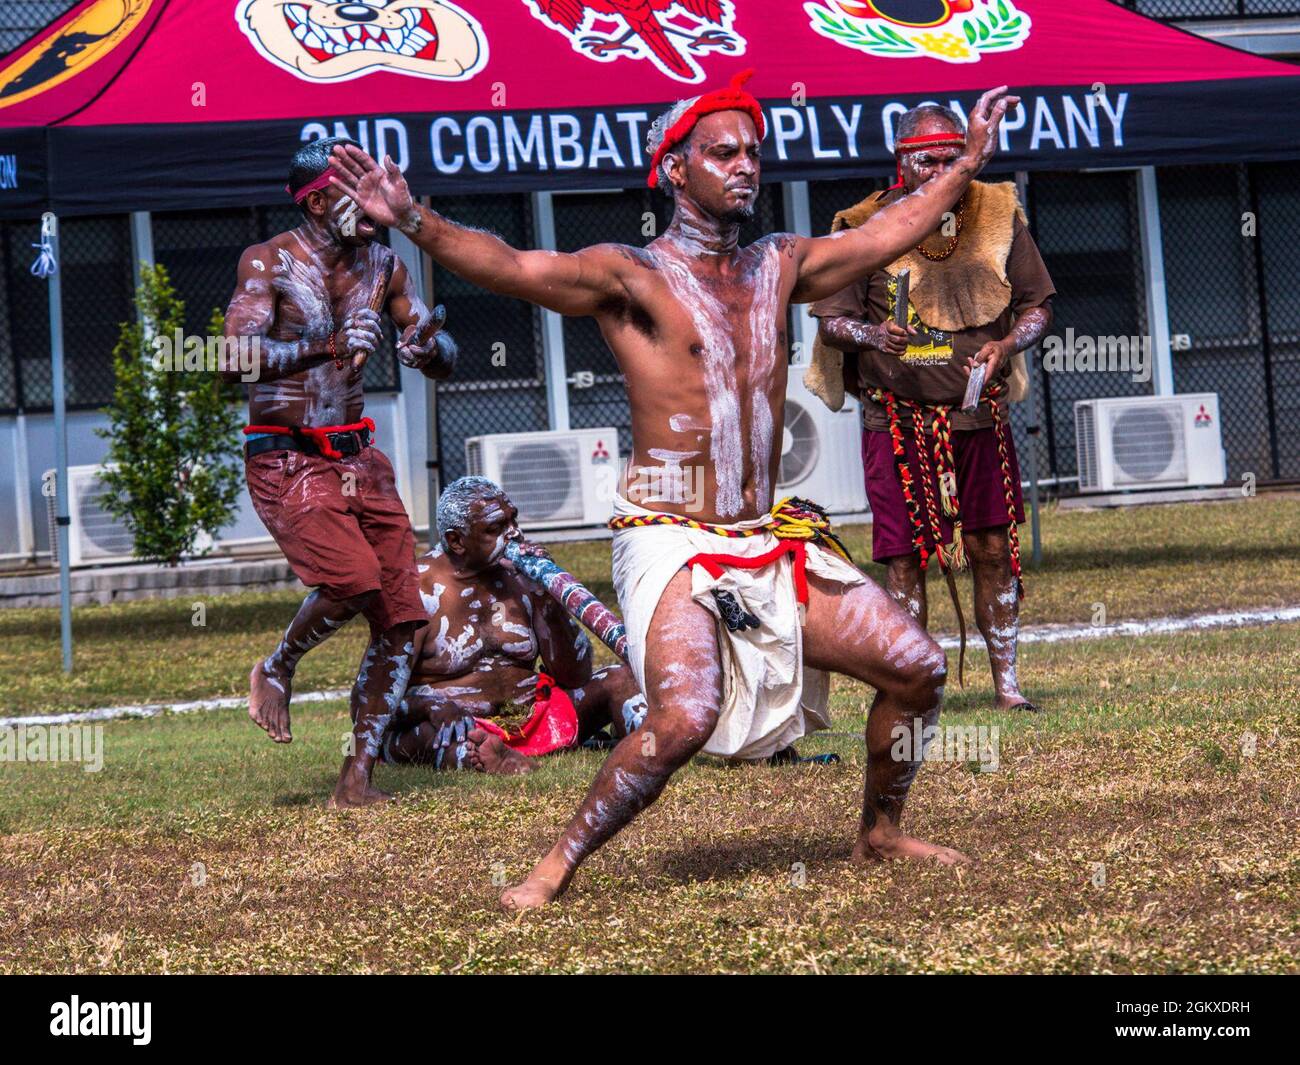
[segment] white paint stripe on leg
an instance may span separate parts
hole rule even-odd
[[[1025,628],[1020,632],[1020,643],[1054,643],[1122,637],[1152,636],[1278,624],[1300,621],[1300,606],[1214,613],[1185,617],[1173,617],[1119,622],[1106,626],[1052,624]],[[17,727],[21,725],[48,725],[112,720],[126,718],[151,718],[167,713],[178,714],[247,707],[247,697],[228,697],[184,702],[130,705],[59,714],[0,717],[0,727]],[[293,704],[346,700],[351,691],[341,689],[293,694]],[[955,648],[960,644],[957,637],[943,637],[938,641],[944,648]]]

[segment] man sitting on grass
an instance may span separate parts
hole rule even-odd
[[[391,763],[419,763],[442,769],[469,768],[504,774],[527,772],[536,767],[529,757],[578,746],[609,726],[618,739],[639,727],[647,705],[628,667],[620,663],[592,672],[592,646],[585,632],[543,588],[515,568],[504,555],[508,541],[519,540],[525,552],[546,555],[544,548],[523,542],[515,507],[497,485],[484,477],[463,477],[449,485],[439,498],[436,514],[439,543],[418,561],[420,593],[429,621],[415,636],[414,663],[408,689],[382,743],[382,759]],[[364,677],[372,665],[369,649],[361,671]]]

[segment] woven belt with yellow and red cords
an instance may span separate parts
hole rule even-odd
[[[773,506],[763,524],[747,529],[738,529],[665,513],[616,517],[607,524],[614,531],[658,525],[672,525],[706,532],[723,537],[745,538],[769,534],[782,541],[769,552],[755,556],[742,556],[719,553],[698,553],[687,561],[688,566],[702,565],[715,579],[727,568],[760,569],[786,555],[792,556],[797,599],[801,605],[807,605],[806,546],[810,541],[831,551],[853,565],[852,557],[832,529],[826,511],[815,503],[796,497],[786,497]]]

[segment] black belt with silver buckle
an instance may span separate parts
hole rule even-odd
[[[318,447],[306,437],[289,430],[282,434],[274,434],[247,441],[245,445],[245,457],[249,458],[272,451],[295,451],[319,457],[321,453]],[[329,440],[332,447],[344,457],[350,457],[358,454],[371,444],[369,429],[362,429],[329,434]]]

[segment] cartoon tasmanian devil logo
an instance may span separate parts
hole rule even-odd
[[[348,0],[342,3],[325,0],[241,0],[235,20],[262,56],[309,81],[345,80],[383,71],[447,80],[467,80],[487,63],[488,43],[477,20],[449,0]]]
[[[734,10],[733,0],[523,0],[535,17],[568,35],[575,50],[602,62],[612,62],[621,55],[639,59],[649,59],[666,75],[683,82],[701,82],[705,75],[695,57],[713,50],[744,55],[746,40],[733,32]]]

